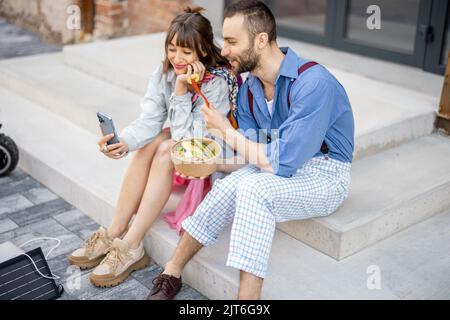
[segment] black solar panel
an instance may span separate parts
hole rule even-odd
[[[59,298],[63,290],[63,286],[57,286],[54,280],[45,278],[38,273],[30,260],[25,255],[21,255],[0,264],[0,300],[46,300]],[[37,267],[42,274],[51,277],[51,272],[43,253],[40,247],[26,253],[34,260]]]

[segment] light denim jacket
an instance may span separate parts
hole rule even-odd
[[[128,144],[130,152],[140,148],[152,141],[161,131],[166,120],[169,118],[172,138],[177,141],[185,137],[204,136],[209,136],[203,119],[200,112],[200,108],[204,103],[203,99],[199,96],[193,105],[191,101],[192,93],[189,92],[181,96],[174,95],[176,75],[173,69],[170,69],[165,76],[162,71],[163,68],[162,63],[153,73],[150,78],[147,90],[141,102],[142,111],[139,117],[121,131],[120,140],[124,140]],[[206,97],[222,114],[226,115],[230,111],[229,92],[226,80],[219,76],[217,76],[208,82],[203,84],[201,90]]]

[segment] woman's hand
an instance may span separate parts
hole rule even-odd
[[[206,69],[202,62],[198,61],[195,61],[187,66],[187,73],[178,75],[176,79],[175,90],[175,94],[178,95],[184,95],[188,90],[188,83],[187,81],[190,76],[194,74],[198,74],[200,78],[200,82],[203,79]]]
[[[179,176],[184,179],[193,180],[202,180],[208,178],[208,176],[198,177],[186,176],[176,171],[175,170],[175,174],[178,176]]]
[[[217,136],[224,136],[228,130],[235,130],[228,119],[214,107],[214,105],[210,103],[210,106],[203,105],[200,110],[202,114],[207,129],[213,134]]]
[[[98,141],[98,145],[101,152],[106,156],[112,159],[117,159],[115,160],[122,158],[129,152],[129,148],[127,144],[123,141],[120,142],[115,144],[109,145],[107,145],[107,142],[113,138],[114,134],[110,134],[105,136],[104,136]]]

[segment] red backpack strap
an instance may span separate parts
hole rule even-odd
[[[247,87],[247,95],[248,99],[249,109],[256,123],[256,119],[254,114],[253,103],[253,96],[248,86]]]
[[[299,76],[305,71],[314,66],[318,64],[317,62],[311,61],[302,65],[298,70],[298,76]],[[288,88],[287,97],[288,101],[288,107],[289,109],[291,104],[290,97],[290,90],[292,85],[295,80],[289,83]]]
[[[318,64],[317,62],[311,61],[309,62],[308,62],[302,65],[298,70],[298,76],[299,76],[305,71],[311,67],[312,67]]]

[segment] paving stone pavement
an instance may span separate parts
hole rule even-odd
[[[42,53],[46,53],[60,51],[61,49],[55,46],[43,42],[34,34],[7,22],[4,18],[0,18],[0,58],[10,58],[30,55]]]
[[[53,193],[44,186],[18,168],[7,177],[0,178],[0,243],[10,241],[18,246],[32,239],[42,237],[53,237],[61,240],[60,246],[53,250],[47,260],[52,272],[61,278],[55,282],[63,284],[65,291],[61,298],[65,300],[103,299],[108,300],[140,300],[146,298],[152,285],[152,280],[162,271],[161,267],[154,263],[142,270],[135,272],[121,285],[111,288],[95,288],[89,281],[89,270],[81,271],[69,265],[67,257],[73,250],[77,249],[90,234],[99,227],[97,223],[73,206]],[[191,287],[184,285],[176,299],[181,300],[206,300],[207,298]],[[45,254],[55,245],[55,241],[49,240],[39,240],[22,247],[26,251],[40,246]]]

